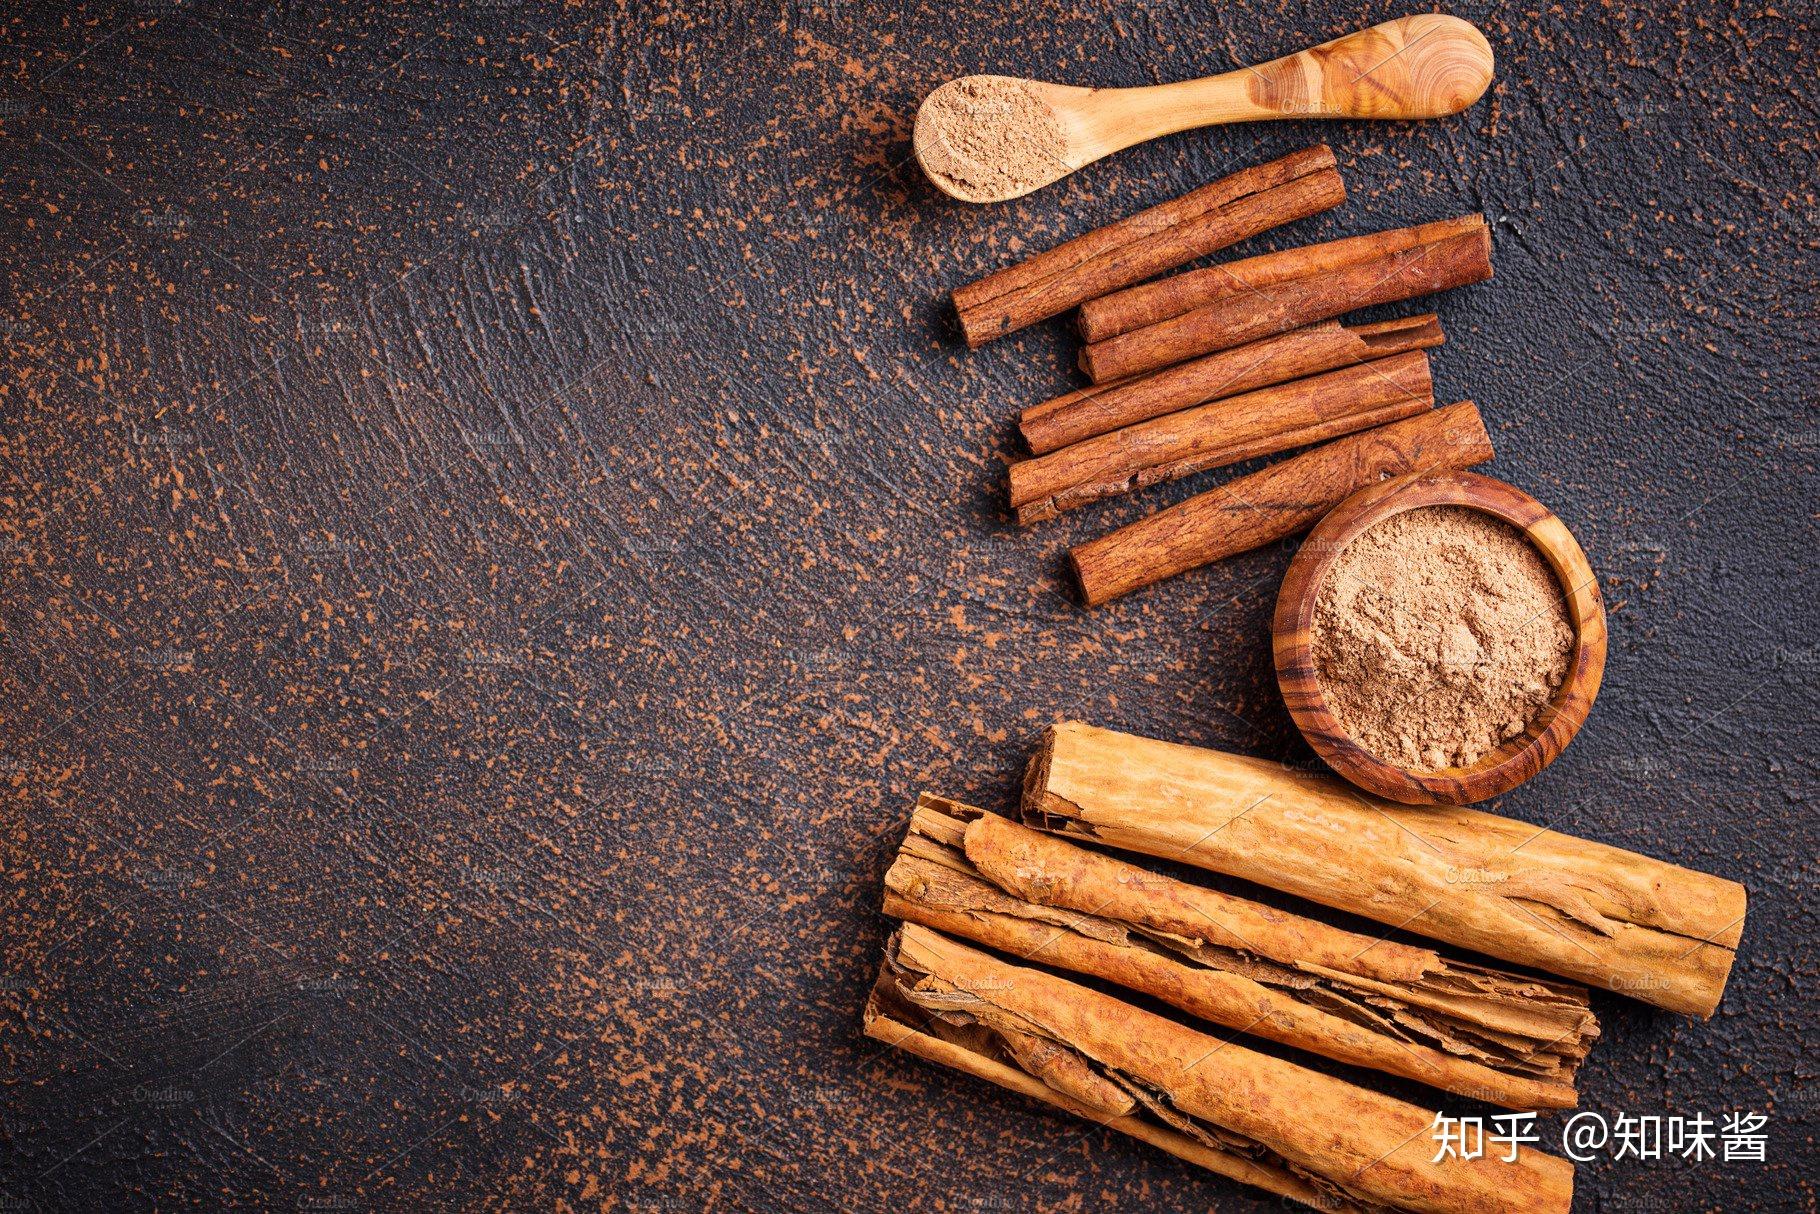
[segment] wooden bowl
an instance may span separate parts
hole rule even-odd
[[[1504,482],[1470,472],[1451,471],[1403,476],[1358,492],[1334,508],[1311,533],[1290,566],[1280,593],[1273,622],[1273,647],[1280,688],[1296,725],[1327,764],[1353,783],[1384,798],[1408,804],[1468,804],[1505,793],[1538,773],[1558,756],[1585,721],[1600,686],[1607,647],[1605,616],[1598,582],[1579,544],[1560,520],[1531,496]],[[1377,758],[1344,731],[1327,704],[1315,667],[1310,638],[1318,593],[1331,566],[1346,545],[1375,524],[1409,509],[1447,505],[1481,510],[1518,528],[1544,556],[1563,587],[1577,639],[1571,665],[1554,699],[1523,731],[1470,765],[1423,772],[1406,770]]]

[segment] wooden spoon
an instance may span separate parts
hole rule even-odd
[[[1469,22],[1442,14],[1422,14],[1393,20],[1272,62],[1206,78],[1149,87],[1095,89],[1001,76],[967,76],[934,89],[919,108],[913,139],[917,159],[936,186],[959,200],[979,203],[1009,200],[1033,192],[1102,157],[1157,137],[1204,126],[1284,118],[1420,119],[1455,114],[1475,103],[1493,80],[1494,54],[1481,32]]]

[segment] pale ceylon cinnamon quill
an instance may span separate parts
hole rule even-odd
[[[1463,808],[1403,805],[1372,797],[1335,778],[1300,773],[1267,761],[1132,736],[1071,722],[1049,730],[1027,772],[1022,811],[1028,825],[1234,876],[1418,934],[1615,991],[1671,1010],[1708,1017],[1716,1010],[1740,940],[1746,907],[1746,889],[1737,883],[1537,826]]]
[[[1254,1160],[1239,1152],[1235,1144],[1192,1136],[1176,1124],[1138,1108],[1135,1098],[1111,1103],[1073,1097],[1074,1086],[1060,1080],[1053,1067],[1040,1079],[1037,1068],[1025,1069],[1028,1051],[1021,1057],[1013,1053],[1010,1036],[999,1036],[982,1027],[940,1018],[897,995],[895,981],[888,968],[879,976],[862,1015],[865,1035],[885,1044],[976,1077],[1100,1125],[1104,1125],[1210,1171],[1323,1211],[1355,1212],[1362,1207],[1338,1199],[1283,1166]]]
[[[1383,942],[1261,904],[1176,880],[926,793],[919,799],[897,859],[885,876],[884,913],[987,945],[1017,958],[1114,982],[1216,1023],[1354,1065],[1368,1067],[1516,1109],[1565,1108],[1575,1104],[1574,1073],[1599,1031],[1583,989],[1444,959],[1431,950]]]
[[[913,1034],[945,1042],[1035,1078],[1082,1115],[1109,1122],[1125,1119],[1188,1136],[1213,1151],[1248,1161],[1268,1189],[1332,1210],[1384,1209],[1479,1214],[1568,1211],[1574,1174],[1570,1162],[1531,1147],[1520,1148],[1513,1163],[1496,1153],[1435,1160],[1435,1112],[1215,1037],[1060,977],[1003,961],[916,924],[905,924],[888,945],[884,972],[867,1011],[867,1033],[895,1044]]]

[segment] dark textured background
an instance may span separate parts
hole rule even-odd
[[[874,911],[883,865],[918,788],[1004,805],[1039,726],[1065,716],[1276,757],[1305,758],[1272,687],[1265,624],[1286,549],[1257,552],[1087,615],[1058,579],[1063,547],[1215,482],[1219,473],[1016,533],[1000,505],[1013,410],[1071,384],[1059,326],[965,353],[944,314],[944,291],[1038,247],[1321,136],[1333,142],[1353,196],[1342,211],[1267,235],[1253,250],[1483,209],[1495,224],[1497,280],[1438,302],[1451,339],[1435,361],[1441,394],[1483,404],[1506,477],[1557,509],[1605,577],[1614,641],[1600,705],[1567,756],[1499,809],[1744,881],[1754,899],[1731,989],[1708,1025],[1600,996],[1605,1033],[1584,1074],[1585,1106],[1608,1113],[1769,1112],[1769,1163],[1584,1165],[1583,1210],[1815,1207],[1814,461],[1815,11],[1652,4],[1584,12],[1471,4],[1500,55],[1496,92],[1463,117],[1419,126],[1301,125],[1192,133],[1125,154],[1016,204],[975,210],[942,200],[907,163],[910,113],[934,83],[981,68],[1111,85],[1152,82],[1270,56],[1396,13],[1336,6],[759,4],[710,12],[481,2],[462,11],[192,5],[11,9],[0,28],[0,250],[4,836],[0,1209],[165,1207],[1098,1210],[1267,1207],[1229,1182],[860,1039],[856,1021],[885,927]]]

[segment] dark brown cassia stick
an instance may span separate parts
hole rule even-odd
[[[1020,418],[1020,430],[1033,454],[1042,455],[1076,442],[1183,409],[1329,370],[1441,345],[1445,338],[1436,316],[1425,314],[1373,324],[1347,326],[1332,320],[1200,358],[1141,377],[1082,388],[1025,409]]]
[[[1330,148],[1318,145],[1239,172],[1087,234],[952,292],[954,305],[969,347],[977,347],[990,340],[1073,308],[1085,301],[1138,282],[1276,226],[1337,206],[1346,194]]]
[[[1321,441],[1412,416],[1434,407],[1428,355],[1416,351],[1281,384],[1160,417],[1011,465],[1008,470],[1009,498],[1020,525],[1048,519],[1065,510],[1208,469]]]
[[[885,877],[883,912],[1023,958],[1116,983],[1218,1024],[1349,1064],[1365,1066],[1517,1110],[1574,1106],[1576,1071],[1599,1032],[1585,989],[1444,958],[1431,949],[1383,940],[1172,878],[927,792],[919,798],[898,855]]]
[[[1096,606],[1166,578],[1307,530],[1333,506],[1357,490],[1386,477],[1427,470],[1469,467],[1492,459],[1493,449],[1476,406],[1467,400],[1371,430],[1341,438],[1239,478],[1071,550],[1068,558],[1087,606]]]
[[[1340,315],[1364,307],[1394,302],[1487,280],[1492,276],[1489,228],[1480,229],[1394,253],[1381,260],[1290,281],[1232,296],[1179,316],[1082,348],[1079,363],[1096,384],[1121,379]]]
[[[1236,294],[1357,265],[1381,261],[1390,254],[1483,228],[1486,220],[1479,214],[1383,231],[1266,254],[1176,275],[1120,291],[1082,304],[1077,326],[1084,341],[1096,342],[1166,320]]]

